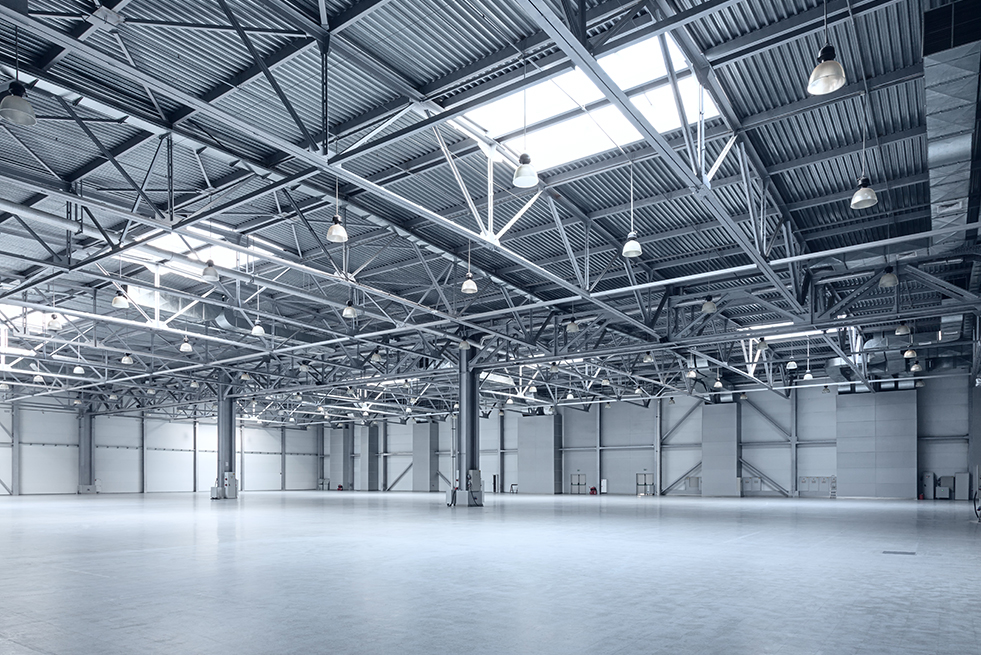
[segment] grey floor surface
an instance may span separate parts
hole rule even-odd
[[[0,498],[0,654],[259,653],[625,653],[843,653],[938,654],[981,653],[981,530],[968,503],[897,501],[490,496],[484,509],[446,508],[443,495],[316,492],[252,493],[236,501],[215,502],[192,494]]]

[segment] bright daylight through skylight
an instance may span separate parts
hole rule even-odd
[[[528,152],[538,169],[543,170],[640,140],[641,136],[616,107],[607,104],[587,111],[588,105],[603,99],[603,95],[581,70],[577,69],[530,87],[524,93],[518,92],[467,113],[466,118],[488,131],[490,137],[499,138],[515,153]],[[680,128],[681,124],[670,86],[665,78],[667,71],[658,38],[654,37],[598,59],[603,68],[628,95],[657,131],[662,133]],[[684,76],[678,83],[688,123],[696,123],[699,116],[699,85],[693,76]],[[687,62],[672,38],[668,35],[667,42],[674,71],[687,71]],[[706,120],[718,116],[717,109],[707,92],[704,96],[704,113]],[[536,128],[536,124],[567,113],[561,122]],[[527,104],[527,146],[521,133]],[[654,80],[664,80],[657,87],[646,91],[643,87]]]

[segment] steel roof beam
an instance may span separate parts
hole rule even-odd
[[[696,195],[707,211],[723,225],[730,237],[744,250],[759,269],[770,281],[795,311],[803,311],[796,298],[762,255],[754,248],[740,228],[736,225],[720,202],[696,175],[682,163],[675,152],[644,116],[639,112],[588,51],[578,42],[544,0],[518,0],[529,16],[542,27],[611,101],[661,156],[662,160],[683,183],[696,189]]]

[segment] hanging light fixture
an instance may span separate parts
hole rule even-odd
[[[758,350],[762,351],[767,350],[769,346],[768,345],[765,341],[765,338],[761,337],[758,342],[757,346]]]
[[[895,330],[895,336],[905,336],[910,334],[910,329],[906,323],[902,322]]]
[[[522,68],[524,77],[522,90],[523,102],[523,147],[524,151],[519,158],[519,164],[515,171],[512,179],[512,183],[515,187],[522,188],[531,188],[538,184],[538,177],[537,172],[531,163],[531,159],[527,152],[527,92],[526,88],[527,72],[527,68],[523,52],[522,54]]]
[[[553,362],[550,366],[549,371],[550,373],[554,374],[559,372],[559,369],[558,364]]]
[[[569,391],[566,396],[567,401],[568,400],[572,400],[574,399],[574,395],[572,391]]]
[[[257,321],[253,326],[251,330],[251,335],[257,337],[261,337],[265,335],[265,331],[262,325]]]
[[[920,372],[924,371],[923,370],[922,364],[921,366],[917,359],[912,365],[909,370],[914,373]]]
[[[196,380],[192,380],[189,385],[191,389],[198,389],[200,385]]]
[[[687,372],[687,378],[690,379],[696,379],[697,377],[697,370],[694,368],[690,368]]]
[[[567,324],[566,329],[567,333],[571,334],[578,333],[580,329],[578,324],[575,319],[575,317],[572,317],[571,321]]]
[[[903,352],[903,357],[906,359],[913,359],[917,357],[916,351],[911,347]]]
[[[630,230],[622,250],[622,256],[628,258],[635,258],[642,256],[642,248],[638,240],[634,225],[634,173],[633,164],[631,161],[630,168]]]
[[[3,382],[1,383],[0,384],[0,392],[6,392],[10,390],[10,386],[7,382]]]
[[[876,193],[870,186],[870,181],[867,175],[867,152],[866,147],[868,118],[867,113],[867,100],[863,95],[863,131],[862,154],[862,175],[857,179],[858,188],[853,195],[850,204],[851,209],[856,210],[870,208],[876,205],[878,201]],[[898,284],[898,278],[895,283]]]
[[[461,288],[462,293],[470,295],[478,293],[478,288],[473,279],[471,271],[471,243],[468,239],[468,258],[467,262],[468,266],[466,276]]]
[[[118,395],[114,393],[112,393],[108,395],[108,400],[113,401],[118,400]]]
[[[601,381],[601,385],[605,387],[611,386],[610,385],[610,380],[605,378]]]
[[[240,375],[239,379],[242,381],[250,381],[251,377],[249,373],[247,372],[242,372]]]
[[[26,97],[26,88],[19,80],[19,30],[15,26],[15,80],[10,83],[7,94],[0,102],[0,117],[9,122],[24,126],[36,126],[37,120],[34,109]]]
[[[822,394],[829,394],[831,393],[830,389],[828,385],[825,385],[822,390]]]
[[[62,330],[63,324],[56,314],[52,313],[50,318],[47,324],[47,329],[50,331],[57,331]]]
[[[76,375],[83,375],[85,372],[84,368],[80,365],[76,365],[73,369],[73,374]]]
[[[830,43],[828,32],[827,0],[824,1],[824,21],[825,43],[818,55],[818,64],[814,69],[808,81],[807,92],[811,95],[824,95],[832,93],[844,86],[846,80],[843,68],[836,60],[836,53],[834,48]]]
[[[156,390],[152,388],[148,388],[147,390],[146,388],[146,394],[152,396],[156,394]]]
[[[747,392],[742,392],[739,397],[740,400],[748,400],[748,395],[745,393]]]
[[[112,307],[118,309],[127,309],[129,306],[129,302],[122,290],[118,290],[115,295],[112,299],[111,304]]]
[[[794,359],[793,350],[793,346],[791,343],[791,357],[790,361],[786,365],[786,370],[791,371],[797,370],[798,366]]]
[[[532,394],[536,394],[538,390],[537,391],[537,387],[533,384],[528,387],[528,393]]]
[[[644,363],[652,363],[654,360],[652,353],[650,351],[646,351],[644,355],[642,361]]]
[[[638,395],[642,395],[643,393],[643,388],[639,386],[634,390],[634,393]]]
[[[464,351],[471,349],[471,345],[467,339],[463,339],[463,340],[459,342],[458,347],[459,350]]]
[[[193,347],[189,340],[187,336],[185,336],[179,347],[179,351],[182,353],[190,353],[193,351]]]
[[[713,388],[718,389],[722,389],[724,385],[721,379],[721,377],[717,377],[713,385]]]
[[[355,308],[352,300],[348,300],[346,305],[342,311],[343,318],[348,319],[356,319],[358,314],[357,313],[357,309]]]
[[[301,362],[298,368],[299,372],[304,373],[306,373],[310,371],[310,367],[308,363],[306,362]]]
[[[383,360],[379,350],[376,346],[371,355],[371,362],[377,364],[381,364]]]
[[[807,341],[807,367],[805,373],[803,377],[804,380],[813,380],[813,375],[810,368],[809,341],[809,335]]]
[[[35,374],[33,378],[33,383],[38,384],[44,384],[44,377],[39,374]]]
[[[668,404],[671,405],[675,405],[676,403],[675,399],[673,396],[669,398],[669,400]]]
[[[339,212],[339,180],[335,176],[335,214],[332,219],[332,223],[327,232],[326,239],[331,242],[336,243],[344,243],[348,241],[348,234],[344,226]]]
[[[120,359],[120,363],[124,365],[132,365],[134,362],[133,358],[130,353],[125,353],[123,357]]]
[[[209,259],[202,271],[202,279],[208,282],[215,283],[219,281],[220,277],[218,272],[214,265],[213,260]]]
[[[879,288],[893,288],[899,285],[899,281],[897,276],[893,271],[893,266],[887,266],[883,274],[880,278],[878,284]]]
[[[925,387],[925,381],[921,379],[917,379],[915,383],[915,388],[921,388]]]
[[[717,305],[713,301],[711,296],[706,296],[701,308],[701,312],[705,314],[711,314],[717,312]]]

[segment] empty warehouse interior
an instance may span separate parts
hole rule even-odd
[[[977,653],[981,635],[975,615],[981,560],[981,244],[981,0],[0,0],[0,598],[0,653],[686,653]]]

